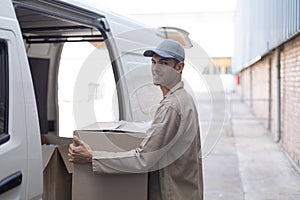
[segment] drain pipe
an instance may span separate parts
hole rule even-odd
[[[275,142],[279,143],[281,139],[281,87],[280,89],[281,83],[281,77],[280,73],[281,69],[281,48],[276,50],[276,112],[277,110],[276,117],[276,127]]]

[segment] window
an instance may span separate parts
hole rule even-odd
[[[92,44],[88,42],[83,42],[73,43],[64,43],[59,69],[58,80],[58,93],[59,115],[59,135],[62,137],[73,137],[73,131],[87,126],[96,122],[113,122],[119,120],[118,103],[115,80],[108,51],[104,44],[101,46],[96,47]]]
[[[226,74],[232,74],[231,66],[227,67],[226,68]]]
[[[8,56],[7,45],[5,41],[0,41],[0,144],[2,144],[8,140],[9,138],[8,134],[8,129],[7,125],[8,125],[7,121],[8,117]]]

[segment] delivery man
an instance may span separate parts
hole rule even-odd
[[[181,77],[184,66],[185,52],[181,44],[173,40],[167,39],[158,45],[156,49],[145,51],[143,55],[147,57],[152,57],[152,67],[153,83],[161,88],[163,96],[160,105],[156,111],[152,124],[145,137],[138,148],[123,152],[118,152],[92,151],[90,147],[78,137],[74,136],[74,144],[69,145],[69,160],[74,163],[87,163],[91,161],[94,173],[141,173],[149,172],[148,199],[153,200],[203,200],[203,188],[202,165],[200,135],[197,110],[191,97],[185,90]]]

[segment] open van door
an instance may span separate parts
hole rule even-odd
[[[190,48],[194,46],[193,45],[188,35],[189,35],[189,31],[188,33],[186,30],[175,27],[159,27],[158,30],[162,35],[164,37],[168,39],[172,39],[179,42],[182,45],[186,48]]]

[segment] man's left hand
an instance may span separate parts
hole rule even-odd
[[[80,164],[88,163],[92,162],[92,151],[89,145],[84,142],[84,141],[80,139],[76,136],[74,136],[73,139],[74,143],[69,145],[69,151],[68,155],[69,157],[69,161],[75,163],[82,163]],[[74,145],[75,144],[77,145]]]

